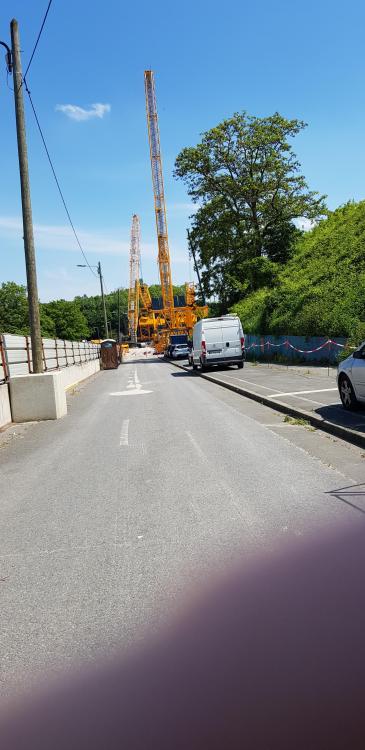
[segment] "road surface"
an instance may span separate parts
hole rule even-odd
[[[282,422],[284,416],[152,357],[124,364],[117,370],[101,372],[69,396],[69,415],[62,420],[9,428],[0,439],[1,497],[0,501],[1,691],[6,694],[43,674],[97,658],[100,654],[137,641],[168,618],[193,585],[237,558],[265,552],[316,530],[355,519],[365,512],[363,487],[359,491],[364,461],[360,450],[312,431]]]

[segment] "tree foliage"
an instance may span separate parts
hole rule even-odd
[[[356,343],[365,337],[365,201],[356,204],[349,203],[335,211],[297,241],[293,256],[279,274],[273,287],[266,287],[248,295],[232,308],[239,314],[247,332],[307,335],[349,336]]]
[[[59,339],[80,340],[88,338],[89,334],[89,330],[86,318],[75,301],[59,300],[41,304],[41,309],[45,312],[47,316],[54,323],[54,336]]]
[[[26,287],[9,281],[1,284],[0,289],[0,331],[12,334],[19,334],[26,335],[29,331],[29,325],[28,306],[26,292]]]
[[[150,294],[152,298],[161,298],[162,296],[161,285],[157,284],[153,285],[150,285],[149,288]],[[181,284],[183,285],[174,285],[173,288],[173,293],[178,296],[181,295],[185,295],[185,284]]]
[[[273,262],[284,263],[290,257],[298,232],[293,223],[293,219],[301,217],[316,219],[326,212],[323,196],[309,190],[289,140],[304,128],[305,124],[298,120],[288,120],[277,113],[265,118],[253,117],[244,112],[235,115],[204,134],[198,146],[184,148],[177,157],[174,175],[183,180],[193,201],[200,205],[193,219],[191,235],[197,248],[206,294],[217,294],[224,304],[237,300],[245,289],[254,290],[262,283],[251,276],[251,285],[247,285],[245,262],[264,257]]]

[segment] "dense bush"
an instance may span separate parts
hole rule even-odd
[[[261,289],[246,297],[231,309],[240,315],[245,330],[249,332],[261,332],[278,334],[348,336],[355,343],[365,338],[365,201],[356,204],[350,203],[336,210],[311,231],[298,238],[293,256],[279,274],[274,287]]]

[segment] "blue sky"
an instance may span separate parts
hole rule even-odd
[[[158,283],[157,254],[145,111],[143,74],[145,67],[155,70],[174,283],[192,279],[192,270],[187,257],[186,234],[192,207],[183,185],[171,177],[175,158],[182,146],[196,144],[200,134],[240,109],[262,117],[275,111],[305,120],[309,127],[293,143],[310,187],[328,195],[330,209],[348,200],[365,198],[364,101],[365,57],[363,51],[365,5],[358,0],[345,4],[339,0],[265,1],[256,4],[233,1],[227,3],[199,0],[180,3],[154,2],[124,3],[114,0],[97,3],[90,0],[53,0],[47,23],[27,79],[69,208],[91,264],[101,261],[108,290],[127,285],[130,223],[133,212],[139,214],[141,223],[143,273],[147,283]],[[88,270],[75,268],[83,260],[71,233],[28,104],[27,109],[28,143],[40,300],[98,292],[97,281]],[[20,197],[12,91],[6,85],[5,64],[0,65],[0,124],[1,171],[0,192],[0,279],[25,283]],[[9,41],[9,21],[18,18],[25,69],[48,1],[44,0],[13,0],[0,7],[0,40]],[[91,112],[94,104],[107,105],[81,120],[69,118],[75,110],[56,108],[71,105]]]

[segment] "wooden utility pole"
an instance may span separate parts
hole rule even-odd
[[[28,164],[23,95],[23,83],[18,25],[17,21],[13,19],[10,24],[11,32],[14,91],[16,124],[21,190],[23,225],[23,234],[26,268],[29,314],[33,368],[34,373],[43,373],[42,345],[36,267],[30,190]]]
[[[121,339],[121,335],[120,316],[120,288],[118,288],[118,343],[120,343]]]
[[[100,260],[97,267],[100,280],[101,293],[103,306],[104,318],[105,333],[105,337],[108,338],[108,326],[106,309],[105,296],[104,297],[103,280],[101,266]]]
[[[195,252],[195,246],[192,240],[191,235],[189,230],[187,230],[187,233],[189,249],[193,258],[194,266],[198,278],[198,282],[203,305],[206,305],[206,301],[201,280],[199,269],[197,263]]]

